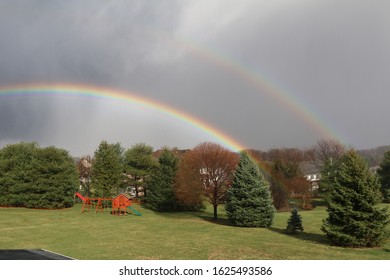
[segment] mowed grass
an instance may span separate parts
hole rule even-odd
[[[34,249],[41,248],[53,251],[79,259],[97,260],[134,259],[148,260],[164,259],[204,260],[211,259],[270,259],[274,260],[297,259],[301,260],[308,259],[386,259],[390,259],[390,237],[381,248],[357,249],[331,246],[321,230],[322,221],[327,215],[324,207],[317,207],[310,211],[300,211],[305,231],[296,235],[290,235],[285,233],[289,212],[277,213],[271,228],[240,228],[229,225],[222,206],[219,214],[220,218],[217,223],[213,222],[211,208],[202,213],[157,213],[138,206],[134,207],[144,215],[111,216],[108,212],[102,213],[81,213],[81,205],[77,205],[73,208],[61,210],[39,210],[19,208],[0,208],[0,249]]]

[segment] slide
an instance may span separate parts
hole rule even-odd
[[[86,198],[81,195],[81,194],[77,192],[74,194],[78,197],[84,202],[86,201]]]
[[[134,207],[128,206],[129,209],[133,211],[135,215],[140,216],[142,216],[142,214],[133,208]]]

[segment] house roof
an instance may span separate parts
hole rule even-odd
[[[301,171],[304,175],[315,174],[319,174],[321,173],[319,169],[312,163],[308,161],[306,161],[301,163],[300,163],[299,167]]]

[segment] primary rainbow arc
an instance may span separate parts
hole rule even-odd
[[[192,115],[152,99],[142,97],[132,92],[116,89],[83,85],[65,84],[19,84],[8,86],[0,87],[0,96],[13,95],[57,95],[86,96],[103,98],[120,101],[132,104],[136,104],[143,107],[152,109],[184,122],[212,136],[228,148],[236,152],[242,151],[245,147],[236,140],[209,124]]]

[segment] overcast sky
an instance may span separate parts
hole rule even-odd
[[[333,137],[359,148],[368,148],[390,144],[390,16],[390,2],[386,0],[195,0],[180,1],[146,0],[35,0],[0,0],[0,86],[35,83],[67,83],[119,89],[152,99],[178,109],[204,121],[247,147],[264,150],[277,147],[309,147],[322,137]],[[0,146],[21,141],[38,141],[41,146],[54,145],[68,150],[74,155],[92,154],[102,140],[120,143],[127,148],[136,143],[144,142],[158,148],[165,146],[190,148],[203,141],[219,141],[210,135],[179,120],[165,115],[158,111],[113,101],[81,97],[0,96]]]

